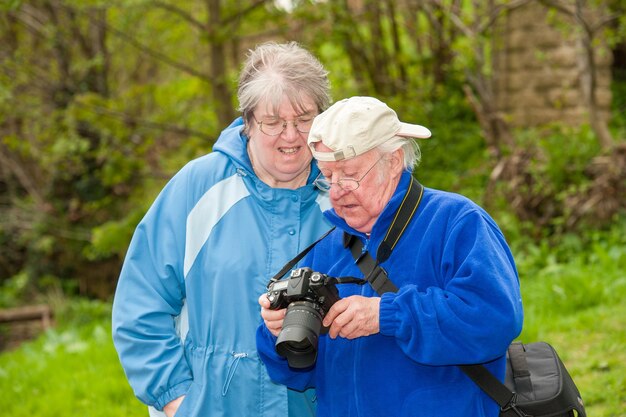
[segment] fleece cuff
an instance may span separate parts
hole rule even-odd
[[[379,313],[379,323],[380,333],[386,336],[395,336],[401,321],[398,316],[398,310],[394,302],[397,296],[397,293],[384,293],[381,298]]]

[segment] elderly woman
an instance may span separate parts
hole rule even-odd
[[[322,322],[330,330],[318,338],[317,361],[310,367],[295,370],[274,348],[289,309],[271,309],[266,294],[259,298],[264,322],[257,331],[257,346],[272,378],[295,389],[316,388],[318,402],[317,415],[321,417],[370,416],[499,416],[499,407],[455,365],[482,363],[501,379],[505,376],[505,350],[522,329],[522,308],[518,278],[513,259],[502,233],[489,215],[474,203],[459,195],[422,187],[412,177],[412,168],[420,154],[413,138],[427,138],[431,133],[424,127],[400,122],[393,110],[374,98],[354,97],[336,103],[315,119],[307,140],[322,173],[315,183],[329,192],[333,209],[324,213],[336,229],[317,243],[304,259],[303,265],[331,277],[362,277],[368,268],[361,265],[360,259],[368,255],[395,286],[387,293],[384,285],[345,283],[336,285],[340,299],[329,309]],[[417,187],[416,209],[394,246],[379,250],[410,187]],[[353,253],[351,240],[355,240],[361,249]]]
[[[221,133],[212,153],[190,162],[169,181],[135,231],[121,273],[113,304],[113,339],[123,367],[137,397],[150,407],[150,414],[182,417],[199,416],[259,416],[278,417],[315,415],[312,394],[293,391],[270,380],[257,354],[254,335],[259,321],[258,295],[271,275],[299,251],[330,228],[321,212],[329,207],[328,200],[312,183],[319,174],[307,144],[307,137],[314,117],[330,105],[328,73],[315,57],[295,43],[267,43],[251,51],[240,75],[238,97],[242,115]]]

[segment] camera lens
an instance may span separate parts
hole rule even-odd
[[[278,354],[286,358],[289,365],[294,368],[306,368],[311,366],[316,362],[318,340],[321,328],[322,317],[318,310],[319,306],[313,302],[305,301],[296,301],[288,305],[282,329],[277,339],[275,347]]]

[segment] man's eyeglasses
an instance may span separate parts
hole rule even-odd
[[[382,159],[384,155],[383,155],[363,174],[361,178],[357,180],[350,178],[339,178],[336,182],[332,182],[328,180],[320,173],[316,179],[314,180],[314,184],[320,189],[324,191],[330,191],[332,185],[336,185],[340,187],[343,191],[353,191],[358,189],[361,181],[365,178],[378,162]]]
[[[278,118],[269,118],[259,121],[253,114],[254,121],[258,124],[261,131],[265,134],[271,136],[279,136],[286,128],[288,123],[292,123],[297,131],[301,133],[307,133],[310,131],[314,117],[310,116],[300,117],[290,121]]]

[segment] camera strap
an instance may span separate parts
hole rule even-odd
[[[388,259],[420,203],[423,193],[423,186],[412,177],[411,182],[400,206],[397,211],[384,239],[377,251],[377,257],[380,263]],[[380,267],[367,251],[363,252],[361,240],[354,236],[344,232],[344,247],[350,247],[352,254],[367,280],[358,283],[368,282],[380,294],[387,292],[396,292],[398,289],[388,277],[386,271]],[[336,227],[333,227],[284,265],[282,269],[272,277],[268,283],[267,287],[279,280],[288,272],[318,243],[333,231]],[[342,277],[353,281],[358,280],[352,277]]]
[[[333,231],[336,227],[333,227],[325,233],[319,238],[302,251],[291,260],[283,266],[281,270],[271,278],[267,285],[268,289],[271,284],[279,280],[297,264],[316,244],[322,240]]]
[[[423,187],[415,178],[411,177],[411,181],[402,201],[387,232],[385,237],[380,244],[376,254],[377,260],[372,257],[368,251],[363,251],[363,245],[360,239],[355,236],[344,232],[344,247],[349,247],[357,265],[374,290],[380,295],[387,292],[397,292],[398,289],[388,276],[386,272],[379,264],[388,259],[418,207],[421,201],[423,194]]]

